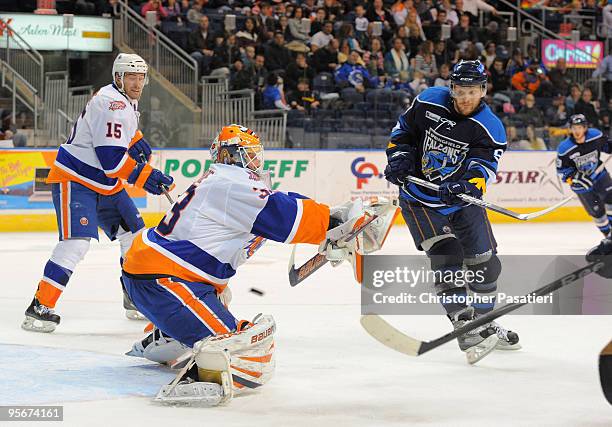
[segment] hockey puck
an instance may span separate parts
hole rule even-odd
[[[250,288],[250,292],[251,292],[259,296],[263,296],[264,294],[264,292],[256,288]]]

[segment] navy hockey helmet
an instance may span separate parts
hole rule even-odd
[[[571,116],[569,121],[570,127],[574,125],[584,125],[582,126],[588,127],[588,122],[586,118],[583,114],[575,114]]]
[[[484,64],[483,64],[478,60],[463,61],[463,60],[455,65],[450,75],[451,91],[453,91],[454,86],[480,86],[485,94],[486,93],[487,75]]]

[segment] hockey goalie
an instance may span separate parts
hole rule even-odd
[[[301,243],[319,244],[319,249],[333,264],[348,260],[359,270],[359,256],[380,249],[398,209],[386,200],[376,200],[365,203],[359,200],[331,208],[297,193],[272,191],[270,183],[263,171],[263,148],[257,135],[250,129],[237,125],[224,126],[211,145],[212,167],[185,191],[156,227],[145,230],[136,237],[124,260],[123,279],[127,291],[135,306],[153,323],[154,328],[144,340],[135,343],[128,354],[182,368],[174,381],[160,390],[155,399],[163,403],[179,403],[206,406],[215,406],[228,402],[235,394],[264,385],[273,376],[275,320],[271,315],[258,315],[252,321],[238,320],[228,308],[231,298],[228,282],[239,266],[247,261],[267,239],[290,244]],[[343,239],[374,215],[376,220],[370,222],[355,239]]]

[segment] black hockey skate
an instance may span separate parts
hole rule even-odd
[[[147,320],[143,314],[139,312],[137,308],[133,303],[130,298],[123,283],[122,277],[120,278],[123,294],[123,306],[125,310],[126,317],[131,320]]]
[[[468,363],[473,364],[477,362],[486,356],[494,350],[500,340],[495,329],[491,323],[479,327],[460,336],[457,339],[460,349],[465,352]],[[449,317],[455,329],[459,328],[474,320],[474,311],[473,307],[467,307]]]
[[[32,302],[25,312],[25,318],[21,326],[24,330],[47,333],[53,332],[58,324],[60,323],[60,315],[55,314],[53,310],[43,305],[35,298],[33,298]]]
[[[519,337],[517,333],[513,331],[506,329],[497,323],[495,322],[491,322],[491,325],[495,330],[499,340],[496,346],[496,350],[517,350],[523,348],[519,342]]]

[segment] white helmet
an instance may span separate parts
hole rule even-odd
[[[115,75],[119,73],[121,80],[123,86],[123,79],[125,73],[145,73],[145,85],[148,84],[148,66],[142,57],[136,54],[121,53],[115,58],[112,69],[113,83],[115,80]],[[119,90],[123,93],[123,88],[122,86]]]

